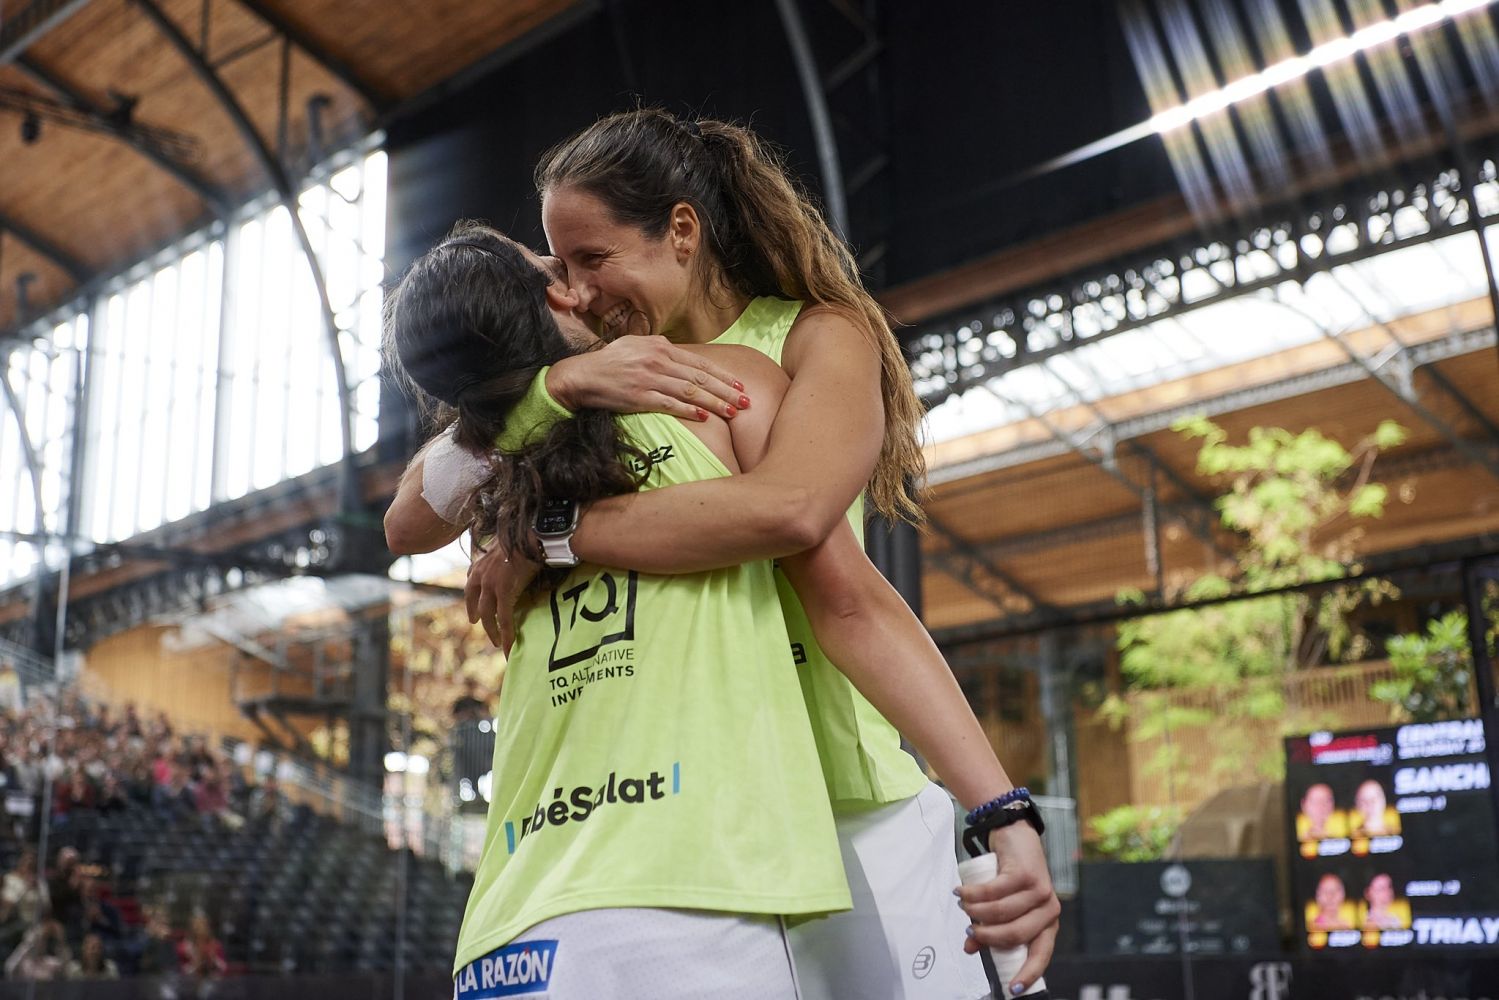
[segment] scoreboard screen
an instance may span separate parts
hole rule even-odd
[[[1286,739],[1286,781],[1288,832],[1292,840],[1294,908],[1304,946],[1312,950],[1351,949],[1499,948],[1499,848],[1483,728],[1480,720],[1470,719],[1338,733],[1321,732]]]

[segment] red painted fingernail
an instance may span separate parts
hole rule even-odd
[[[725,415],[728,419],[734,417],[738,411],[733,405],[726,405],[725,410]]]
[[[706,411],[701,408],[696,408],[696,412],[697,418],[701,421],[706,421],[710,415]]]
[[[741,395],[738,402],[739,409],[747,409],[750,405],[750,398],[746,395]]]
[[[744,388],[744,386],[742,382],[738,380],[734,380],[732,383],[733,388],[742,392]]]

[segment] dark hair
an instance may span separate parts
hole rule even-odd
[[[684,121],[661,109],[644,109],[608,116],[547,152],[534,176],[539,193],[574,186],[602,200],[618,223],[632,225],[650,238],[665,235],[673,206],[684,202],[693,206],[702,221],[708,253],[718,265],[706,278],[745,296],[776,296],[828,307],[863,329],[881,354],[885,429],[883,448],[870,484],[870,500],[879,513],[920,522],[919,494],[926,467],[918,438],[924,410],[915,394],[909,368],[884,311],[862,285],[852,254],[769,146],[747,128],[715,120]]]
[[[510,551],[533,552],[531,526],[539,499],[547,496],[585,501],[637,490],[650,466],[646,456],[623,436],[610,413],[586,409],[548,429],[540,438],[500,461],[493,452],[513,408],[543,368],[577,352],[560,331],[545,301],[550,277],[529,261],[514,243],[483,223],[463,221],[439,245],[415,261],[387,298],[384,309],[383,352],[388,370],[405,384],[436,428],[456,421],[455,442],[473,453],[491,456],[493,475],[479,490],[478,511],[470,525],[476,540],[491,534]]]

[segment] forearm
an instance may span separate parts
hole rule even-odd
[[[974,808],[1013,787],[942,655],[908,605],[868,561],[849,532],[842,539],[838,533],[816,549],[782,560],[781,566],[800,597],[820,647],[852,683],[919,751],[965,808]]]
[[[883,428],[878,362],[856,330],[824,330],[805,343],[797,373],[788,386],[784,374],[760,356],[769,371],[759,373],[748,358],[735,358],[755,403],[730,423],[744,476],[681,485],[597,503],[586,512],[573,542],[575,551],[590,561],[657,573],[694,572],[798,553],[818,544],[846,522],[847,511],[866,485],[880,453]]]
[[[750,475],[696,482],[650,492],[606,498],[589,505],[572,540],[574,551],[585,561],[658,574],[691,573],[733,566],[750,561],[778,558],[807,549],[817,541],[804,517],[807,489],[796,485]]]

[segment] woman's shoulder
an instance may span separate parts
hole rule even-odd
[[[784,371],[775,361],[759,350],[745,345],[716,343],[679,345],[685,350],[711,360],[719,366],[730,369],[733,375],[745,383],[747,388],[754,382],[773,385],[778,385],[787,381],[788,377]]]

